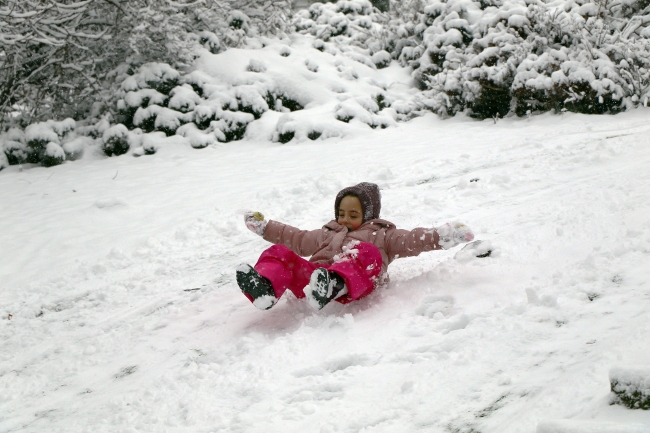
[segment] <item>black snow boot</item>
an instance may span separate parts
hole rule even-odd
[[[236,279],[239,286],[244,294],[258,309],[267,310],[271,308],[278,300],[275,295],[273,287],[270,281],[266,278],[260,275],[254,268],[247,264],[240,264],[236,270]]]
[[[316,310],[320,310],[331,301],[348,293],[344,280],[341,276],[324,268],[318,268],[312,273],[309,285],[303,290],[310,305]]]

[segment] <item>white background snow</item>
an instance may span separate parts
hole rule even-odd
[[[633,423],[650,428],[650,413],[610,405],[608,370],[618,365],[650,365],[650,219],[650,127],[647,108],[614,116],[548,115],[478,122],[462,116],[443,121],[431,114],[375,131],[359,123],[335,138],[272,143],[259,129],[244,140],[193,150],[183,137],[160,138],[155,156],[104,158],[88,150],[81,160],[50,168],[10,166],[0,176],[0,432],[383,432],[534,433],[541,420],[568,419]],[[316,313],[305,302],[286,296],[270,311],[257,311],[237,288],[233,269],[241,262],[253,263],[268,244],[244,228],[242,213],[255,209],[274,219],[306,229],[318,228],[332,218],[334,196],[341,188],[363,181],[377,182],[383,190],[382,216],[402,228],[431,227],[456,219],[467,223],[481,240],[491,242],[493,255],[480,259],[457,253],[461,248],[398,260],[390,265],[391,285],[365,299],[348,305],[333,304]],[[384,70],[383,80],[399,79]]]

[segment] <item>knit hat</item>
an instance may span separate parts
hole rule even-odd
[[[360,200],[363,210],[363,221],[364,223],[369,220],[379,218],[381,207],[381,194],[378,185],[367,182],[363,182],[356,185],[345,188],[338,193],[335,200],[335,219],[338,219],[339,207],[342,199],[346,196],[351,195],[355,196]]]

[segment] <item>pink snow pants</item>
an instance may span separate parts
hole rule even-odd
[[[361,242],[350,249],[347,254],[343,255],[343,259],[331,265],[317,264],[308,261],[296,254],[284,245],[274,245],[263,252],[254,268],[261,275],[271,281],[276,297],[280,298],[286,290],[290,290],[298,299],[305,296],[303,290],[309,283],[312,272],[316,269],[322,267],[334,272],[343,277],[349,293],[335,300],[341,303],[347,303],[364,297],[371,293],[375,287],[374,281],[381,271],[382,267],[382,257],[380,251],[371,243]]]

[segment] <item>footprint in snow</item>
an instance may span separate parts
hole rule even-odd
[[[323,383],[315,386],[311,385],[307,388],[301,390],[293,391],[286,395],[285,400],[288,404],[315,401],[327,401],[342,398],[344,395],[344,389],[341,385],[333,383]]]
[[[419,306],[416,310],[416,314],[431,318],[441,318],[448,317],[452,309],[454,302],[453,297],[441,295],[429,295],[424,298]]]
[[[356,354],[352,353],[344,356],[329,359],[319,366],[309,367],[296,371],[292,374],[297,378],[312,376],[322,376],[328,373],[335,373],[352,367],[361,366],[365,367],[377,364],[378,360],[377,359],[365,354]]]
[[[111,208],[127,206],[127,203],[121,199],[113,197],[108,198],[97,200],[94,204],[94,206],[100,209],[107,209]]]

